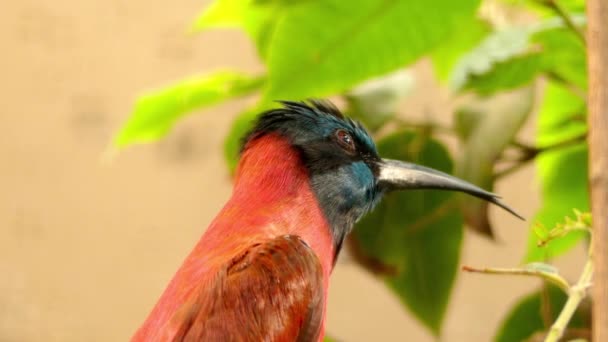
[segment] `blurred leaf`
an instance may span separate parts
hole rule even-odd
[[[454,115],[454,128],[459,139],[464,142],[471,136],[478,126],[478,125],[483,119],[486,113],[483,113],[477,110],[469,109],[464,105],[457,109]]]
[[[563,293],[560,289],[552,285],[546,284],[544,291],[537,291],[523,298],[515,305],[511,311],[503,321],[494,339],[497,342],[518,342],[527,340],[537,333],[546,332],[557,318],[567,299],[567,295]],[[579,308],[569,324],[569,327],[584,328],[589,328],[589,313],[584,312],[585,308]],[[543,312],[548,313],[543,319]]]
[[[543,72],[554,74],[565,81],[570,82],[582,89],[587,89],[587,75],[586,52],[585,47],[577,35],[567,28],[559,28],[540,31],[532,37],[532,42],[540,44],[543,52],[542,67]]]
[[[496,31],[490,34],[484,39],[473,49],[459,60],[452,71],[451,79],[450,83],[453,89],[472,88],[468,84],[473,77],[479,79],[481,75],[485,75],[492,71],[496,64],[503,63],[515,57],[524,55],[528,51],[529,29],[518,27]]]
[[[489,25],[481,20],[473,20],[469,21],[462,21],[460,25],[456,25],[453,33],[448,37],[432,52],[431,56],[435,72],[439,79],[443,81],[448,80],[453,69],[463,55],[467,53],[483,39],[484,39],[490,30]]]
[[[498,91],[512,89],[526,84],[533,80],[539,74],[542,59],[540,53],[530,53],[523,55],[514,57],[504,62],[495,63],[491,71],[481,75],[474,75],[470,76],[465,88],[473,90],[482,95],[488,95]]]
[[[541,153],[536,159],[537,171],[541,184],[542,206],[532,222],[538,222],[547,227],[553,227],[558,223],[563,221],[564,215],[571,213],[573,208],[584,211],[588,211],[589,205],[588,196],[587,165],[588,161],[586,144],[582,141],[569,146]],[[570,140],[586,132],[586,126],[584,118],[585,108],[584,102],[565,88],[554,83],[549,83],[545,92],[545,97],[539,114],[537,142],[539,146],[546,146]],[[537,246],[538,239],[532,226],[529,233],[527,256],[526,254],[525,261],[540,261],[563,254],[573,247],[586,234],[576,232],[569,234],[562,238],[552,240],[542,247]]]
[[[280,1],[238,0],[216,0],[209,5],[198,17],[193,25],[193,31],[201,31],[213,28],[238,28],[243,29],[256,44],[259,55],[264,59],[266,55],[268,44],[277,21],[280,17],[280,10],[286,2]]]
[[[212,28],[226,28],[243,27],[247,14],[248,7],[251,5],[252,0],[215,0],[199,15],[193,25],[193,30],[200,31]],[[254,6],[251,6],[250,11],[252,11]]]
[[[189,79],[139,97],[129,118],[118,134],[114,141],[115,145],[121,147],[138,142],[146,142],[158,139],[167,133],[177,119],[191,111],[205,107],[235,97],[247,94],[259,88],[263,83],[263,78],[247,76],[235,71],[221,71],[208,75]]]
[[[550,17],[555,16],[555,11],[546,5],[542,1],[534,0],[536,1],[524,0],[502,0],[502,2],[519,6],[524,5],[533,12],[538,15],[542,17]],[[556,0],[559,4],[566,12],[575,13],[585,13],[585,0]]]
[[[485,100],[477,100],[458,110],[456,114],[456,119],[461,130],[468,130],[469,132],[457,162],[455,174],[460,177],[492,192],[494,180],[494,164],[506,147],[511,143],[531,112],[534,101],[534,88],[526,87],[516,91],[501,94]],[[465,221],[470,228],[489,237],[494,237],[488,215],[488,202],[469,196],[459,194],[461,209],[464,215]],[[471,116],[477,119],[472,128],[467,128],[465,122],[473,123]]]
[[[397,71],[382,77],[371,79],[359,85],[346,94],[345,96],[349,104],[348,112],[349,116],[362,122],[372,132],[378,129],[395,115],[400,101],[404,99],[413,89],[415,81],[411,71],[405,69],[401,69]]]
[[[360,221],[354,232],[361,250],[372,258],[395,268],[397,274],[385,278],[389,286],[418,319],[436,335],[440,332],[441,326],[457,270],[463,233],[462,228],[462,220],[450,192],[434,191],[409,191],[388,194],[375,210]],[[426,136],[407,132],[400,132],[379,141],[378,148],[382,156],[405,160],[429,166],[450,173],[452,166],[448,153],[442,145]]]
[[[268,52],[269,86],[265,95],[270,100],[322,96],[346,90],[368,78],[384,74],[413,62],[442,42],[451,32],[455,25],[471,20],[480,0],[426,0],[392,1],[361,0],[356,3],[340,0],[320,1],[305,1],[284,9],[284,14],[277,24]]]
[[[451,82],[453,88],[459,90],[473,90],[481,94],[486,95],[499,91],[514,88],[528,83],[541,73],[547,73],[571,82],[582,88],[586,88],[586,64],[584,47],[576,35],[567,29],[559,18],[551,18],[527,27],[510,28],[497,31],[489,35],[476,47],[458,62],[452,73]],[[584,23],[585,17],[578,16],[573,18],[577,23]]]

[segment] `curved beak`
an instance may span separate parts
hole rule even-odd
[[[500,197],[463,180],[436,170],[411,163],[396,160],[386,159],[382,159],[378,164],[379,168],[378,185],[381,188],[389,191],[394,190],[417,189],[433,189],[457,191],[466,193],[493,203],[519,218],[524,220],[524,218],[507,205],[500,201]]]

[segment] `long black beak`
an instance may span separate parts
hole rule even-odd
[[[504,209],[515,216],[523,220],[524,218],[507,205],[500,201],[500,197],[463,180],[436,170],[411,163],[395,160],[387,159],[383,159],[378,163],[379,167],[378,186],[383,189],[388,190],[423,189],[434,189],[458,191],[466,193],[490,202]]]

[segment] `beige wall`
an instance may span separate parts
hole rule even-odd
[[[106,164],[102,157],[113,133],[125,119],[138,92],[185,76],[226,65],[252,71],[262,70],[248,41],[239,32],[215,32],[189,37],[181,33],[207,1],[113,1],[27,0],[5,2],[0,13],[0,215],[0,341],[115,341],[127,339],[145,316],[178,266],[230,193],[230,184],[221,155],[221,142],[238,110],[251,98],[212,108],[182,121],[165,141],[155,144],[129,148]],[[397,302],[381,283],[343,257],[334,273],[329,299],[328,332],[346,341],[395,340],[428,341],[432,338]],[[505,309],[536,282],[528,279],[487,277],[463,274],[459,276],[443,334],[445,341],[485,341],[490,338]],[[493,209],[500,243],[495,244],[467,233],[463,256],[463,263],[507,266],[517,264],[523,254],[527,226]],[[498,192],[529,218],[539,205],[530,166],[499,185]],[[448,106],[446,91],[439,91],[430,80],[428,66],[423,63],[416,68],[422,78],[420,90],[403,107],[404,114],[443,113]],[[565,260],[565,274],[574,277],[578,260]]]

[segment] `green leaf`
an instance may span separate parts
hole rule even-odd
[[[121,147],[138,142],[148,142],[158,139],[166,134],[178,119],[189,112],[224,101],[228,99],[247,94],[259,88],[263,83],[263,78],[247,76],[235,71],[220,71],[209,75],[192,78],[144,95],[137,100],[135,107],[129,118],[118,134],[114,141],[115,146]]]
[[[534,104],[534,88],[526,87],[513,92],[501,94],[488,99],[476,100],[459,109],[456,115],[457,125],[463,130],[468,130],[468,137],[464,141],[462,151],[458,159],[455,174],[460,177],[492,192],[494,181],[494,165],[506,147],[511,143],[531,112]],[[488,215],[488,202],[459,193],[461,208],[468,226],[478,232],[493,238],[493,233]],[[471,117],[476,118],[475,127],[466,129],[464,121]]]
[[[545,3],[549,1],[537,1],[515,0],[503,0],[501,1],[510,4],[519,6],[524,5],[533,12],[538,15],[542,17],[551,17],[556,15],[555,10],[551,8]],[[560,6],[564,10],[570,14],[575,13],[585,13],[585,0],[555,0]]]
[[[265,95],[270,100],[290,98],[317,97],[344,91],[369,78],[384,74],[413,62],[444,41],[455,26],[465,21],[471,20],[480,0],[412,0],[408,1],[386,0],[363,0],[356,3],[340,0],[305,1],[285,9],[270,43],[268,55],[269,86]]]
[[[549,329],[549,325],[556,320],[568,297],[557,287],[550,285],[545,285],[544,291],[537,291],[521,299],[513,308],[503,321],[494,339],[497,342],[518,342],[527,340],[537,333],[545,332]],[[568,325],[569,327],[584,328],[589,328],[589,313],[585,312],[586,308],[579,308]],[[543,312],[547,313],[548,322],[544,323]]]
[[[546,227],[553,227],[574,209],[585,211],[589,209],[587,173],[588,158],[587,145],[583,141],[577,142],[573,139],[580,136],[586,132],[586,126],[584,118],[585,108],[584,102],[565,88],[554,83],[548,83],[538,121],[538,135],[537,140],[539,146],[548,146],[568,141],[574,141],[565,147],[548,151],[541,154],[536,159],[537,171],[541,184],[542,206],[532,222],[539,222]],[[585,234],[581,232],[575,232],[558,239],[551,241],[541,248],[537,246],[538,239],[532,225],[529,233],[528,246],[526,261],[540,261],[563,254],[573,247]]]
[[[439,191],[410,191],[388,194],[375,210],[360,221],[355,229],[354,233],[362,252],[374,259],[395,268],[397,274],[386,277],[387,284],[418,319],[435,334],[439,335],[446,308],[457,271],[463,234],[462,219],[450,193]],[[425,165],[447,172],[451,172],[452,164],[448,153],[442,145],[426,136],[409,132],[399,132],[381,140],[377,146],[382,156],[409,161]]]
[[[192,29],[196,31],[202,31],[211,28],[226,28],[243,27],[247,14],[247,10],[251,2],[250,0],[216,0],[211,3],[198,17],[194,23]]]
[[[497,91],[511,89],[528,83],[541,73],[545,73],[568,82],[572,82],[582,88],[586,88],[586,70],[585,49],[579,38],[567,28],[559,18],[550,18],[532,26],[511,28],[500,30],[489,35],[476,47],[459,61],[454,69],[451,79],[452,88],[459,90],[473,90],[483,95],[487,95]],[[584,22],[584,17],[577,16],[572,18],[578,23]]]
[[[518,27],[496,31],[490,34],[484,39],[473,49],[459,60],[452,72],[450,83],[452,88],[457,90],[465,88],[475,88],[470,83],[472,78],[482,83],[481,78],[493,71],[495,67],[505,63],[514,57],[523,56],[529,51],[528,43],[530,34],[528,28]]]
[[[540,70],[542,59],[540,53],[530,53],[523,55],[514,57],[504,62],[495,63],[491,71],[481,75],[471,75],[466,85],[465,89],[471,89],[482,95],[488,95],[498,91],[512,89],[527,84],[536,77]]]
[[[532,37],[532,42],[539,44],[542,48],[542,71],[577,86],[582,89],[587,89],[587,75],[586,52],[585,46],[577,35],[567,28],[558,27],[553,29],[540,31]]]
[[[448,37],[432,52],[431,56],[435,72],[439,79],[443,81],[448,80],[453,69],[461,58],[486,37],[490,29],[488,24],[480,20],[473,20],[469,21],[462,21],[461,24],[456,26],[453,34]]]
[[[193,25],[193,31],[202,31],[214,28],[239,28],[245,31],[251,39],[255,42],[259,55],[264,59],[266,55],[268,44],[277,21],[280,17],[280,11],[286,3],[279,1],[237,0],[216,0],[207,7],[198,17]]]

